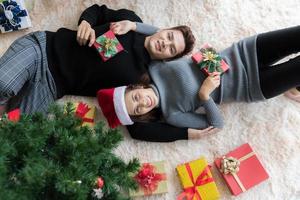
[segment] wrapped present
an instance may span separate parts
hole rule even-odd
[[[229,66],[227,64],[216,51],[215,49],[210,46],[211,45],[205,44],[200,50],[200,51],[192,55],[192,59],[200,68],[206,75],[209,75],[214,72],[220,72],[221,74],[225,72],[229,69]]]
[[[0,3],[0,31],[3,33],[14,31],[30,27],[32,26],[31,23],[28,12],[25,7],[24,0],[2,0]]]
[[[128,194],[132,197],[143,196],[149,195],[166,193],[168,190],[167,185],[167,181],[165,171],[165,164],[164,160],[159,162],[147,163],[143,163],[139,171],[134,176],[134,178],[138,184],[138,190],[136,191],[130,190]]]
[[[96,48],[100,55],[104,62],[105,61],[106,61],[114,56],[118,53],[124,50],[123,47],[114,34],[110,29],[109,31],[98,37],[97,36],[95,43],[92,45]]]
[[[179,165],[176,169],[178,174],[184,191],[178,196],[177,200],[187,199],[188,200],[214,200],[219,199],[219,195],[220,196],[213,178],[209,167],[205,158],[201,158],[184,164]]]
[[[266,171],[258,159],[256,155],[248,143],[245,144],[230,152],[221,158],[215,159],[215,164],[221,173],[231,191],[232,194],[236,196],[237,195],[244,192],[254,186],[265,180],[269,177]]]
[[[82,119],[82,126],[87,126],[94,127],[95,110],[95,106],[92,106],[82,102],[72,104],[74,105],[74,109],[75,115]]]

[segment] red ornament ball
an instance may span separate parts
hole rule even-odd
[[[97,180],[97,184],[98,188],[102,188],[104,184],[104,180],[100,177],[98,177]]]

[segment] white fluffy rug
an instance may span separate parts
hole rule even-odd
[[[117,153],[126,160],[136,156],[142,161],[149,161],[166,160],[169,189],[167,194],[160,196],[145,197],[144,199],[154,200],[163,199],[174,200],[181,191],[180,183],[175,171],[176,165],[197,158],[203,154],[210,163],[215,158],[248,141],[259,155],[261,161],[269,173],[270,179],[236,198],[232,197],[224,182],[214,167],[213,172],[214,177],[223,200],[231,199],[250,200],[256,199],[285,200],[293,200],[300,199],[300,105],[282,96],[264,102],[248,104],[238,103],[227,104],[220,106],[225,118],[226,125],[223,131],[214,135],[207,136],[197,141],[179,141],[167,144],[142,142],[131,139],[124,129],[125,141],[117,148]],[[166,1],[158,0],[116,0],[67,0],[63,1],[59,0],[29,0],[28,2],[33,25],[32,29],[6,34],[0,34],[0,55],[2,55],[12,42],[20,36],[34,30],[50,30],[54,31],[58,28],[63,26],[75,29],[79,15],[87,7],[95,3],[106,4],[112,8],[127,8],[135,11],[145,22],[161,27],[165,27],[183,24],[191,25],[196,35],[198,48],[203,42],[209,42],[218,49],[224,48],[239,39],[254,34],[267,31],[298,25],[300,21],[300,0],[294,0],[189,0],[185,1],[173,0]],[[62,100],[83,100],[96,104],[95,98],[71,97],[66,97]],[[99,112],[97,118],[102,118]]]

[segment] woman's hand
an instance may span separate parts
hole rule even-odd
[[[86,44],[89,39],[89,42],[88,46],[90,46],[91,47],[95,41],[95,31],[87,21],[84,20],[83,19],[78,28],[77,35],[77,41],[81,46],[86,45]]]
[[[219,87],[220,83],[220,74],[219,72],[215,72],[213,73],[205,79],[200,88],[198,95],[200,99],[200,100],[207,101],[209,98],[211,93],[218,87]]]
[[[220,129],[216,128],[215,128],[212,126],[209,127],[205,129],[196,129],[188,128],[188,139],[199,139],[208,135],[216,133],[220,131]]]
[[[124,20],[117,22],[113,22],[110,24],[110,28],[114,33],[114,34],[118,35],[122,35],[128,33],[130,31],[135,31],[136,29],[136,23],[128,20]]]

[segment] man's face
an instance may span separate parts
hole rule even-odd
[[[165,29],[160,31],[153,35],[147,37],[145,41],[145,47],[148,51],[149,54],[152,59],[160,60],[173,58],[174,57],[179,54],[183,52],[185,48],[185,43],[184,38],[182,32],[178,30]]]

